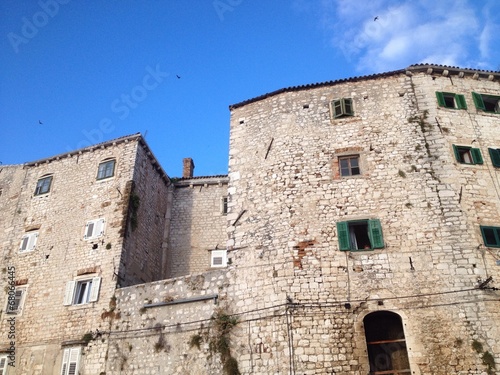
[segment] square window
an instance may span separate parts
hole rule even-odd
[[[49,193],[53,176],[47,176],[40,178],[37,182],[37,183],[34,195],[40,195]]]
[[[84,239],[88,240],[90,239],[94,239],[100,237],[104,235],[105,223],[105,219],[103,218],[99,218],[101,219],[97,219],[91,220],[86,223],[85,230]]]
[[[360,220],[341,222],[337,222],[337,229],[339,241],[339,249],[343,251],[370,250],[377,248],[383,248],[384,244],[381,225],[379,219],[371,219],[367,220]]]
[[[75,375],[79,373],[79,365],[80,353],[81,349],[78,347],[70,348],[64,349],[63,353],[63,357],[61,371],[61,375]]]
[[[457,94],[453,93],[443,92],[436,92],[436,96],[438,101],[439,106],[447,108],[458,109],[468,109],[466,104],[464,95]]]
[[[500,113],[500,96],[486,95],[473,92],[472,94],[473,98],[476,108],[485,112],[492,113]]]
[[[115,162],[114,158],[103,162],[99,164],[98,169],[97,180],[99,180],[109,178],[114,176]]]
[[[6,313],[13,315],[21,315],[23,307],[27,288],[26,286],[19,286],[14,288],[16,290],[9,291],[7,301]]]
[[[459,163],[466,164],[483,164],[483,161],[480,149],[466,146],[459,146],[453,145],[453,147],[456,159]]]
[[[359,156],[348,156],[344,157],[339,157],[339,161],[340,173],[341,177],[360,175],[359,158]]]
[[[352,99],[350,98],[341,98],[339,99],[331,100],[330,105],[331,114],[333,118],[339,118],[348,116],[352,116],[354,115],[353,110]]]
[[[21,252],[28,252],[34,250],[37,240],[38,236],[38,232],[32,232],[25,234],[22,238],[19,250]]]
[[[226,267],[227,265],[227,250],[212,250],[211,253],[211,267]]]
[[[485,246],[490,247],[500,247],[500,227],[481,226],[480,228]]]
[[[100,287],[101,279],[100,277],[89,277],[67,282],[66,289],[64,299],[64,305],[81,305],[86,304],[97,301]]]

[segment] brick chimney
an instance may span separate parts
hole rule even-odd
[[[193,174],[195,166],[193,160],[190,158],[184,158],[183,161],[183,172],[182,177],[185,178],[189,178],[193,177]]]

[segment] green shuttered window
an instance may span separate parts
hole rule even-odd
[[[490,148],[488,149],[490,156],[491,160],[494,167],[500,168],[500,149]]]
[[[339,242],[339,250],[344,251],[371,250],[378,248],[383,248],[384,244],[382,230],[380,220],[376,219],[369,219],[367,220],[360,220],[340,222],[337,223],[337,230]]]
[[[467,109],[467,107],[464,95],[452,93],[444,92],[436,92],[437,101],[439,106],[441,107],[459,109]]]
[[[453,148],[456,160],[460,163],[465,164],[483,164],[483,159],[481,154],[480,149],[467,146],[461,146],[453,145]]]

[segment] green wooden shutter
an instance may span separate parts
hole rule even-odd
[[[348,227],[348,222],[337,222],[337,233],[339,241],[339,250],[343,251],[347,251],[350,250],[349,232]]]
[[[384,246],[381,224],[379,219],[370,219],[369,221],[368,219],[369,230],[368,232],[371,243],[373,248],[383,248]]]
[[[460,94],[456,94],[455,97],[456,102],[459,109],[467,109],[467,105],[465,100],[465,96]]]
[[[461,163],[461,160],[460,155],[458,151],[458,149],[456,145],[453,145],[453,149],[455,156],[456,160],[460,163]]]
[[[471,148],[471,153],[474,164],[483,164],[483,159],[479,148]]]
[[[352,103],[352,99],[348,98],[344,98],[343,100],[344,110],[344,114],[347,115],[353,115]]]
[[[442,92],[436,92],[436,96],[437,98],[438,104],[440,107],[444,107],[446,106],[445,103],[444,96]]]
[[[500,167],[500,149],[496,149],[490,148],[488,149],[489,151],[490,157],[492,161],[493,166],[496,167]]]
[[[341,100],[335,100],[331,102],[333,117],[336,118],[341,116],[342,114],[342,104]]]
[[[485,110],[485,107],[481,94],[480,94],[473,92],[472,91],[472,95],[476,108],[478,109]]]

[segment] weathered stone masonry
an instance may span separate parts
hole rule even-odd
[[[489,374],[500,369],[498,266],[499,248],[486,246],[479,226],[500,227],[499,169],[493,165],[488,149],[500,149],[500,114],[477,109],[471,92],[500,98],[499,73],[419,64],[401,71],[284,89],[231,106],[229,176],[193,176],[194,162],[185,158],[183,178],[169,179],[138,134],[36,163],[4,167],[0,173],[0,204],[1,241],[5,263],[16,265],[16,278],[29,287],[22,314],[17,317],[19,366],[8,374],[60,374],[64,348],[81,347],[79,374],[237,374],[278,374]],[[84,306],[63,306],[65,282],[89,271],[102,277],[99,299]],[[106,217],[104,241],[83,241],[85,220]],[[94,181],[99,162],[116,157],[116,172],[113,180]],[[36,181],[46,173],[54,173],[53,188],[46,197],[32,197]],[[21,236],[34,228],[40,232],[35,251],[18,253]],[[466,163],[457,161],[457,147],[479,149],[483,162]],[[227,267],[211,268],[211,251],[227,249]],[[0,343],[6,348],[7,314],[2,314]],[[347,177],[340,172],[349,158],[359,162]],[[436,92],[443,93],[462,104],[443,106]],[[350,115],[334,117],[335,103]],[[368,248],[353,249],[353,237]]]

